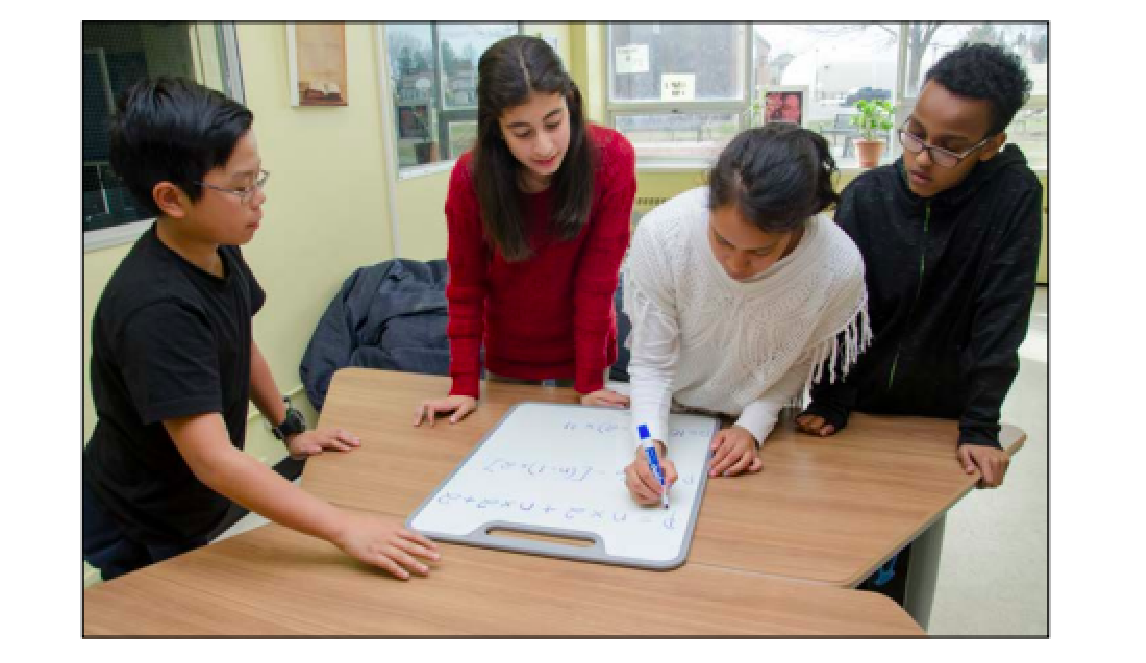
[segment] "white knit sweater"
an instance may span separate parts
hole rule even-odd
[[[634,440],[639,444],[635,427],[647,423],[652,438],[666,442],[669,410],[674,401],[680,406],[731,415],[762,444],[773,428],[781,408],[817,379],[826,359],[845,372],[871,340],[862,257],[851,240],[826,214],[812,217],[796,249],[751,282],[738,282],[728,277],[712,252],[707,237],[709,215],[707,186],[681,193],[644,216],[635,233],[624,269],[624,307],[634,326],[628,339]]]

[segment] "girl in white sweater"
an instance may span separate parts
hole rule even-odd
[[[840,377],[870,341],[863,262],[852,240],[822,211],[839,200],[831,181],[836,168],[826,141],[818,134],[790,125],[777,124],[745,131],[729,143],[710,172],[708,186],[686,191],[646,214],[636,230],[624,272],[624,308],[632,320],[630,372],[635,456],[626,470],[626,482],[635,502],[652,505],[660,502],[661,485],[650,470],[636,430],[647,425],[669,487],[677,477],[666,445],[669,410],[673,405],[736,417],[734,425],[719,432],[711,444],[710,476],[731,476],[760,469],[759,446],[772,431],[781,408],[801,395],[810,382]]]

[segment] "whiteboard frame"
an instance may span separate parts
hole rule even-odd
[[[559,408],[575,408],[579,411],[597,409],[615,412],[615,408],[534,402],[523,402],[510,407],[493,428],[487,432],[466,458],[459,463],[446,479],[433,489],[422,503],[406,520],[406,527],[438,541],[462,544],[497,550],[573,560],[659,570],[669,570],[677,568],[685,562],[689,553],[708,478],[707,468],[702,468],[688,524],[681,540],[681,546],[676,556],[667,560],[655,560],[611,555],[606,552],[600,536],[590,531],[542,527],[502,520],[487,521],[468,534],[440,533],[416,528],[411,524],[420,514],[497,432],[519,407],[534,405]],[[591,546],[583,546],[520,538],[490,535],[489,531],[499,529],[525,533],[593,541]],[[720,430],[720,419],[690,412],[688,415],[711,419],[712,429],[709,440]]]

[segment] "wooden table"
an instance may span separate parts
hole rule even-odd
[[[402,582],[349,558],[328,543],[272,524],[84,590],[84,635],[596,635],[849,635],[922,636],[921,628],[889,598],[872,593],[776,579],[691,563],[668,573],[492,551],[468,546],[440,544],[444,557],[429,577]]]
[[[846,430],[826,439],[796,433],[790,421],[781,423],[761,450],[763,469],[754,475],[709,480],[687,564],[699,564],[852,588],[935,522],[977,482],[979,474],[967,475],[955,458],[956,421],[911,417],[880,417],[854,413]],[[309,460],[301,481],[309,491],[338,505],[407,517],[443,482],[510,406],[525,401],[572,403],[574,395],[571,389],[488,383],[478,410],[454,426],[440,418],[433,428],[412,426],[418,402],[447,393],[449,378],[353,368],[336,372],[322,415],[321,425],[344,427],[362,438],[362,446],[352,454],[326,455]],[[1017,428],[1005,425],[1000,438],[1013,454],[1026,438]]]
[[[442,544],[443,560],[429,577],[403,583],[347,557],[328,543],[271,524],[84,591],[84,632],[88,635],[372,634],[631,635],[664,634],[923,635],[918,623],[886,597],[849,589],[932,524],[979,478],[964,474],[954,458],[955,422],[855,415],[845,432],[824,440],[796,434],[788,421],[763,447],[764,470],[755,475],[709,481],[687,564],[666,572],[600,565]],[[524,401],[573,402],[569,389],[501,384],[488,384],[479,409],[460,424],[412,427],[417,402],[446,393],[447,378],[346,368],[335,375],[320,425],[346,427],[362,438],[362,447],[351,454],[328,454],[308,461],[302,486],[341,506],[406,517],[440,484],[511,405]],[[1022,432],[1006,426],[1001,437],[1012,453],[1023,444]],[[657,620],[635,619],[655,603]]]

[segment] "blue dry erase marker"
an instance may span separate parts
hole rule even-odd
[[[661,486],[662,499],[662,503],[665,509],[669,507],[664,475],[657,459],[655,445],[650,439],[650,432],[645,424],[638,425],[638,433],[642,442],[643,447],[649,460],[650,468],[658,480]]]

